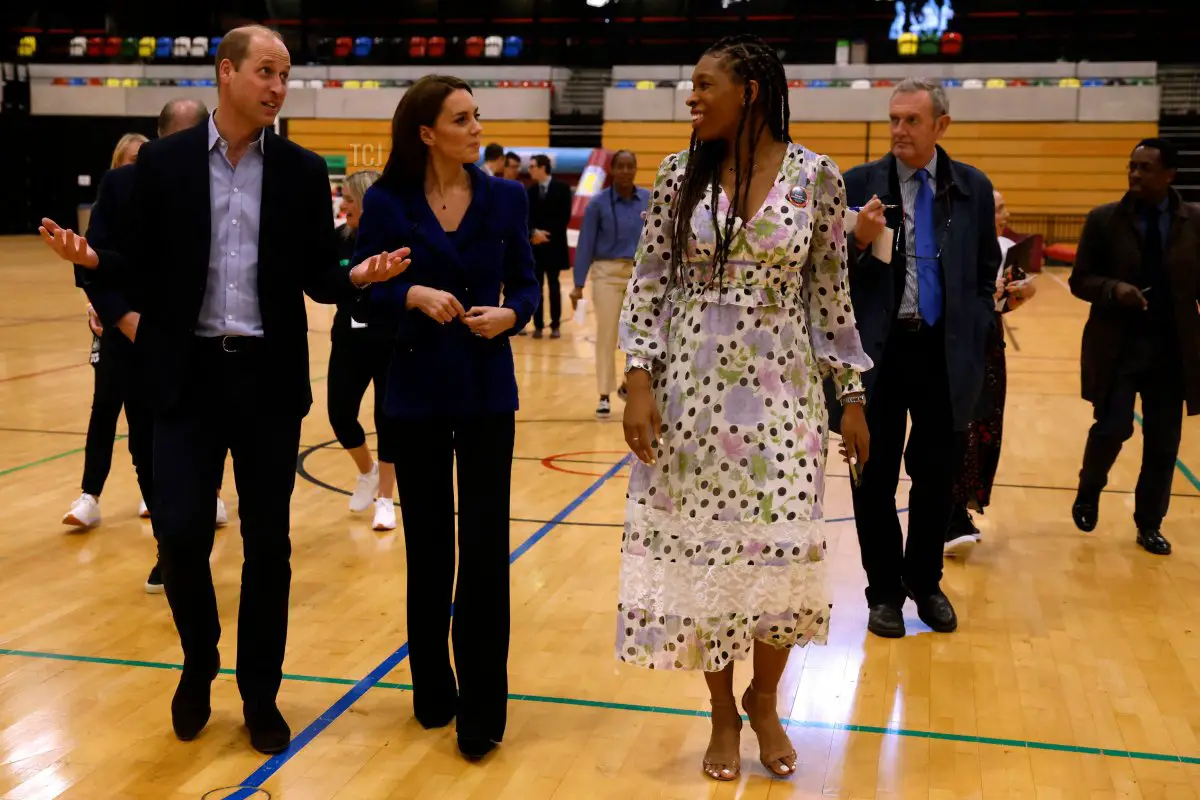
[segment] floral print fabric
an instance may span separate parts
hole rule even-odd
[[[619,660],[651,668],[719,670],[748,654],[755,639],[780,647],[826,642],[831,608],[823,581],[826,546],[821,520],[828,429],[824,379],[830,376],[839,396],[863,390],[860,375],[872,366],[861,346],[850,301],[846,264],[845,191],[841,175],[831,160],[792,143],[763,206],[743,225],[738,223],[721,282],[710,283],[715,236],[711,204],[717,202],[717,225],[723,226],[730,207],[724,192],[708,190],[693,213],[683,280],[672,279],[672,200],[684,177],[687,152],[667,157],[659,168],[621,319],[619,340],[630,365],[647,368],[663,423],[654,466],[635,462],[629,484],[622,552],[616,649]]]

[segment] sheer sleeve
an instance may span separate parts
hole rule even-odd
[[[816,357],[824,377],[832,377],[838,398],[864,391],[861,375],[874,365],[862,347],[850,297],[847,260],[847,241],[845,228],[846,192],[840,171],[828,157],[822,156],[817,163],[814,198],[814,229],[808,264],[806,303],[810,335]]]
[[[684,155],[676,154],[665,158],[659,167],[635,258],[635,267],[627,289],[619,327],[619,344],[627,359],[627,366],[653,370],[655,362],[666,358],[668,330],[673,307],[669,293],[669,287],[673,265],[671,259],[673,232],[672,202],[682,170]]]

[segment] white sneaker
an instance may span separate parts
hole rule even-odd
[[[217,528],[225,526],[228,522],[228,517],[227,510],[222,498],[218,496],[216,506],[216,516],[215,523]]]
[[[150,513],[144,498],[140,499],[139,506],[138,514],[140,518],[145,519],[150,519]]]
[[[63,524],[85,529],[93,527],[99,524],[101,520],[100,508],[98,498],[85,493],[76,500],[62,520]]]
[[[378,462],[376,461],[369,472],[362,474],[358,477],[355,490],[349,501],[349,509],[356,513],[364,511],[369,508],[376,498],[379,487],[379,471]]]
[[[596,417],[602,419],[608,419],[611,414],[611,403],[609,397],[601,397],[596,408]]]
[[[395,508],[391,498],[385,497],[380,497],[375,500],[375,513],[373,525],[373,529],[376,531],[395,530],[396,526]]]

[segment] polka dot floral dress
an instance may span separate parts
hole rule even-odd
[[[683,179],[687,152],[667,157],[660,167],[621,317],[620,342],[630,364],[649,368],[663,426],[654,466],[635,461],[629,484],[620,576],[617,651],[619,660],[650,668],[716,671],[748,655],[755,639],[781,647],[827,642],[831,606],[824,582],[826,546],[821,519],[828,430],[823,378],[831,376],[839,394],[862,391],[860,374],[873,366],[861,347],[848,292],[844,222],[846,191],[833,161],[792,143],[763,206],[745,226],[738,223],[721,285],[709,283],[715,238],[710,188],[693,213],[685,279],[672,278],[672,200]],[[719,192],[717,223],[723,226],[729,205],[723,190]]]

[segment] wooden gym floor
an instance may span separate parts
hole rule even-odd
[[[980,548],[966,565],[948,561],[944,585],[962,621],[956,635],[932,635],[906,606],[907,638],[891,642],[868,637],[860,566],[844,469],[834,467],[826,504],[835,602],[831,646],[794,652],[780,691],[800,765],[792,781],[770,780],[758,763],[754,735],[744,731],[740,784],[715,785],[699,773],[709,730],[702,676],[619,667],[612,657],[617,566],[626,474],[618,402],[612,422],[595,421],[591,331],[567,322],[562,341],[514,339],[523,400],[514,467],[510,729],[503,747],[482,766],[458,758],[452,731],[425,732],[412,720],[404,618],[405,588],[402,532],[373,533],[369,514],[353,515],[345,508],[354,468],[333,441],[323,402],[331,309],[314,306],[310,319],[316,405],[305,423],[293,509],[294,577],[289,648],[280,703],[297,739],[288,754],[267,761],[249,748],[232,674],[214,684],[212,721],[196,742],[181,744],[172,735],[168,710],[181,656],[165,599],[142,591],[154,551],[149,526],[136,518],[137,490],[124,442],[117,441],[99,529],[75,534],[58,522],[78,490],[92,383],[82,293],[35,237],[0,239],[0,722],[0,794],[5,798],[262,798],[266,793],[208,791],[239,784],[261,785],[271,797],[293,799],[635,797],[1188,798],[1200,795],[1200,548],[1192,540],[1199,514],[1200,420],[1187,419],[1166,533],[1176,553],[1163,559],[1137,549],[1130,518],[1141,436],[1128,443],[1103,501],[1101,527],[1091,536],[1075,530],[1069,512],[1090,411],[1078,397],[1077,349],[1087,306],[1068,295],[1062,270],[1042,276],[1039,297],[1009,318],[1009,399],[1003,462]],[[231,524],[217,535],[213,563],[222,615],[224,664],[233,665],[240,561],[236,493],[226,479]],[[750,678],[745,666],[736,673],[739,690]]]

